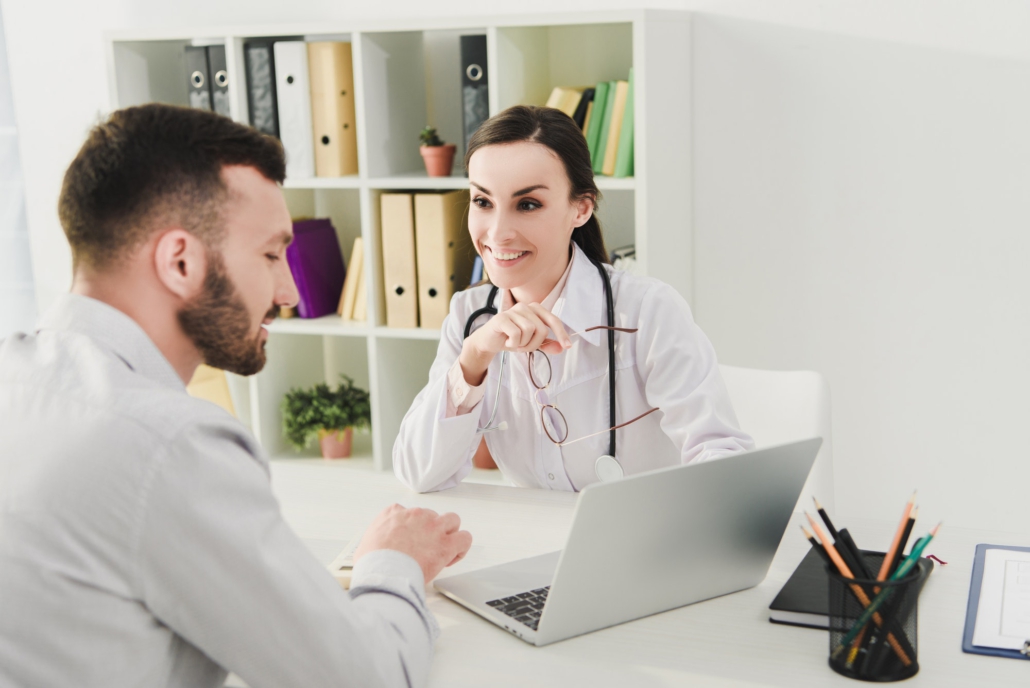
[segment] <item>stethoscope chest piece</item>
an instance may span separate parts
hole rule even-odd
[[[601,455],[595,462],[595,472],[599,480],[603,482],[611,482],[619,480],[624,477],[624,471],[619,462],[612,455]]]

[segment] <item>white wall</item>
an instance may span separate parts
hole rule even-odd
[[[838,511],[895,517],[912,488],[919,487],[925,516],[966,524],[1007,524],[1025,533],[1030,473],[1022,432],[1030,415],[1030,269],[1030,61],[997,58],[706,16],[695,20],[694,89],[695,314],[725,363],[757,367],[818,369],[828,377],[833,396],[834,447]]]
[[[0,18],[0,340],[12,332],[31,330],[35,320],[36,308],[30,260],[29,239],[26,219],[18,139],[13,102],[9,79],[2,20]]]
[[[1029,408],[1021,393],[1028,381],[1026,279],[1018,271],[1027,248],[1029,134],[1030,4],[1015,0],[648,0],[647,6],[698,10],[694,51],[695,311],[726,363],[777,368],[810,367],[825,372],[833,388],[838,504],[847,512],[894,518],[910,489],[919,486],[926,515],[973,523],[1020,522],[1030,463],[1021,458],[1018,433]],[[403,0],[367,3],[333,0],[178,1],[117,0],[30,2],[2,1],[22,150],[38,301],[43,309],[70,284],[68,252],[54,212],[62,174],[87,130],[106,106],[106,78],[101,33],[105,29],[266,23],[335,18],[505,13],[511,3],[446,0],[430,5]],[[518,5],[523,14],[636,7],[634,0],[525,0]]]

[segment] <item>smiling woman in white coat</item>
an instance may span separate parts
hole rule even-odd
[[[454,294],[426,387],[417,396],[402,423],[392,456],[395,473],[402,482],[419,493],[454,487],[471,472],[474,460],[492,462],[515,484],[526,487],[577,491],[594,482],[674,465],[711,460],[753,448],[752,439],[739,429],[711,343],[693,320],[688,304],[673,288],[658,280],[614,270],[609,263],[595,208],[599,196],[585,139],[570,117],[556,109],[517,105],[486,121],[472,137],[465,159],[470,185],[469,232],[491,282]]]

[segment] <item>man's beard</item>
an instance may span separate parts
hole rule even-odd
[[[261,339],[261,332],[256,337],[250,334],[250,317],[244,303],[228,275],[222,256],[213,249],[208,249],[208,264],[202,293],[186,304],[178,314],[179,323],[200,353],[207,365],[245,376],[257,373],[264,367],[266,361],[265,344]],[[269,318],[278,315],[278,307],[274,307],[268,313]]]

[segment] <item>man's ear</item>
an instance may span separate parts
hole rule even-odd
[[[158,237],[154,252],[154,267],[160,281],[168,290],[182,300],[189,300],[202,291],[206,270],[206,251],[202,241],[194,235],[180,227],[166,231]]]

